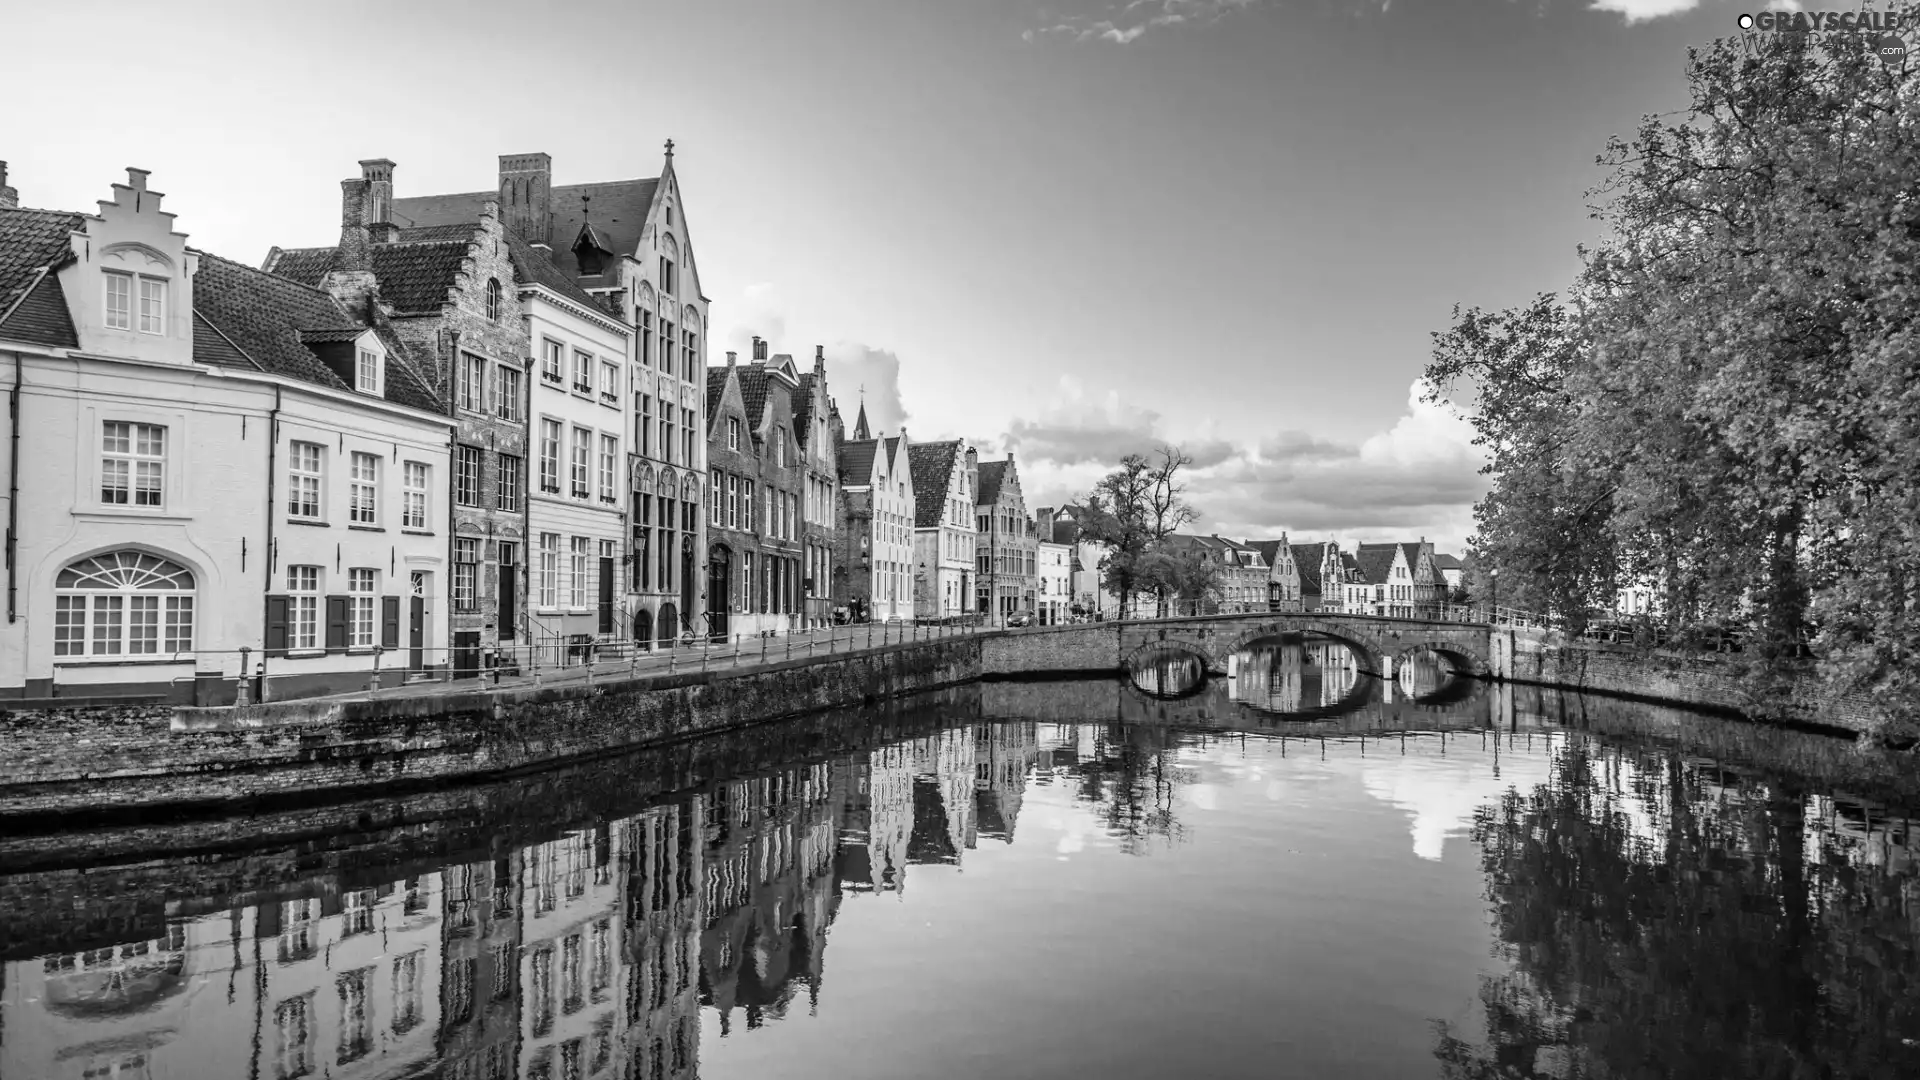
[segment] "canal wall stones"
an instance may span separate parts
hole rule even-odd
[[[1121,624],[1116,622],[1097,622],[1006,631],[981,637],[981,673],[988,677],[1106,673],[1117,672],[1121,666]]]
[[[1492,633],[1492,677],[1518,683],[1600,693],[1634,700],[1684,705],[1755,717],[1763,708],[1755,683],[1737,665],[1708,656],[1689,656],[1579,639],[1571,639],[1556,631],[1501,626]],[[1795,687],[1783,704],[1783,712],[1799,722],[1861,734],[1882,733],[1883,719],[1868,698],[1827,696],[1811,687]]]
[[[838,656],[777,662],[740,670],[686,671],[558,686],[331,700],[311,699],[227,709],[148,707],[18,712],[0,716],[7,754],[0,762],[0,817],[12,832],[79,828],[133,817],[158,824],[156,813],[228,812],[238,806],[335,801],[371,792],[417,790],[478,777],[512,773],[841,706],[854,706],[973,680],[981,674],[979,638],[962,637],[860,650]]]

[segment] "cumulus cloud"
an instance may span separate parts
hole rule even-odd
[[[1080,16],[1063,17],[1044,27],[1024,31],[1021,38],[1030,43],[1046,38],[1057,38],[1079,42],[1103,42],[1122,45],[1134,42],[1150,31],[1160,28],[1185,24],[1210,25],[1226,15],[1252,6],[1260,0],[1133,0],[1117,13],[1098,19]]]
[[[725,364],[724,350],[737,352],[739,364],[752,362],[752,340],[756,335],[767,342],[769,355],[790,354],[801,371],[811,370],[815,344],[825,344],[829,389],[841,409],[850,433],[862,401],[862,387],[870,428],[875,432],[896,433],[909,419],[900,388],[901,359],[894,352],[865,343],[843,340],[831,344],[789,335],[788,304],[774,283],[763,282],[747,285],[734,300],[714,305],[716,315],[713,333],[722,353],[708,352],[709,364]]]
[[[826,347],[828,380],[833,396],[840,406],[849,435],[863,403],[871,432],[896,434],[909,419],[900,390],[901,359],[894,352],[855,342],[840,342]]]
[[[1457,550],[1472,531],[1471,505],[1486,491],[1481,452],[1472,445],[1472,429],[1453,406],[1424,402],[1420,383],[1410,385],[1404,412],[1391,427],[1359,441],[1340,442],[1297,431],[1279,431],[1248,446],[1213,437],[1174,439],[1163,429],[1158,413],[1121,403],[1114,394],[1090,399],[1072,379],[1063,379],[1057,402],[1037,419],[1014,421],[1005,440],[1018,450],[1029,505],[1054,505],[1079,498],[1127,452],[1144,452],[1163,442],[1177,442],[1194,458],[1187,495],[1201,515],[1200,528],[1236,538],[1265,538],[1287,532],[1292,539],[1336,539],[1343,543],[1425,537]]]
[[[1593,0],[1591,7],[1595,10],[1617,13],[1629,24],[1649,21],[1693,11],[1702,6],[1704,0]],[[1747,10],[1799,11],[1804,7],[1798,0],[1770,0]]]

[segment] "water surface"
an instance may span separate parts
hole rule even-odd
[[[1385,684],[1308,642],[1243,654],[1232,680],[1182,686],[1172,668],[1143,682],[985,684],[917,699],[869,716],[850,713],[452,795],[366,805],[358,832],[271,818],[199,826],[194,858],[139,859],[140,837],[99,838],[97,863],[15,843],[0,864],[0,1079],[388,1077],[506,1078],[793,1077],[1889,1077],[1920,1074],[1919,915],[1901,769],[1819,736],[1769,732],[1644,706],[1451,682],[1437,657],[1405,665]]]

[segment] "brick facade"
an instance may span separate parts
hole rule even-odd
[[[755,338],[756,358],[743,367],[730,352],[727,366],[708,371],[706,439],[710,495],[705,513],[710,541],[704,562],[711,614],[708,632],[720,640],[781,633],[798,627],[806,617],[804,592],[807,556],[802,518],[810,469],[793,433],[794,399],[800,383],[788,356],[765,357],[765,344]]]

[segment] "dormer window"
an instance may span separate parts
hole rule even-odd
[[[486,317],[491,321],[499,321],[501,314],[501,287],[498,279],[489,279],[486,291]]]
[[[166,279],[109,270],[104,272],[105,286],[105,324],[109,329],[130,330],[135,328],[135,297],[138,297],[137,323],[139,332],[157,335],[165,334]]]
[[[378,356],[374,351],[363,348],[358,350],[356,369],[356,389],[360,392],[370,394],[378,394],[379,360]]]
[[[728,425],[728,450],[739,450],[740,425],[738,420],[734,418],[729,418]]]

